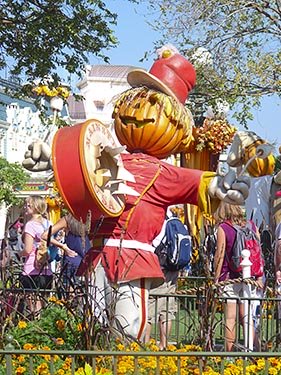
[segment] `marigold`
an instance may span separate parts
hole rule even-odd
[[[50,302],[56,302],[57,300],[58,299],[54,296],[52,296],[47,300]]]
[[[36,369],[36,372],[39,374],[46,374],[46,370],[48,370],[48,364],[45,362],[43,362],[43,363],[39,365]]]
[[[63,331],[65,328],[65,321],[61,319],[59,320],[57,320],[56,323],[57,328],[61,331]]]
[[[268,374],[271,375],[277,375],[278,374],[278,370],[275,368],[271,368],[268,370]]]
[[[18,326],[19,329],[25,329],[27,327],[27,323],[24,321],[19,321],[17,326]]]
[[[22,363],[25,362],[25,356],[23,355],[19,355],[17,358],[18,363]]]
[[[57,338],[56,341],[56,345],[64,345],[64,340],[61,338]]]
[[[35,346],[33,344],[27,343],[23,345],[23,349],[26,350],[34,350],[35,348]]]
[[[17,367],[15,371],[16,375],[23,374],[26,370],[26,368],[22,366],[18,366],[20,367]]]

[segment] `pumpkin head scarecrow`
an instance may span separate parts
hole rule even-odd
[[[232,175],[230,179],[214,175],[216,173],[177,167],[160,160],[187,147],[192,138],[193,121],[190,112],[184,107],[184,103],[195,84],[195,71],[192,65],[173,48],[164,48],[148,73],[139,69],[129,72],[128,81],[133,87],[121,95],[114,108],[113,115],[116,133],[119,140],[127,149],[126,154],[123,148],[116,144],[111,134],[98,120],[89,120],[84,123],[59,129],[54,138],[52,150],[52,163],[55,179],[63,199],[70,212],[79,219],[85,220],[90,211],[91,217],[92,248],[81,263],[79,272],[80,276],[92,268],[95,281],[95,313],[100,320],[109,326],[139,339],[143,336],[147,318],[147,306],[149,290],[163,281],[163,274],[151,242],[160,232],[168,206],[186,203],[198,205],[202,212],[211,212],[220,199],[237,204],[243,203],[247,195],[249,183],[245,178],[238,179]],[[35,147],[41,147],[37,144],[31,145],[24,162],[25,168],[40,170],[40,162],[46,159],[45,154],[40,157],[34,160],[32,153]],[[108,306],[109,295],[115,314],[111,323],[109,315],[104,313]]]

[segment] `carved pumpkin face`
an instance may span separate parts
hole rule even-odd
[[[171,97],[159,92],[143,87],[128,90],[123,93],[117,102],[113,111],[113,115],[116,135],[119,141],[122,145],[126,145],[129,152],[141,152],[163,159],[176,152],[180,152],[187,148],[192,138],[192,129],[193,121],[191,113],[182,104]]]

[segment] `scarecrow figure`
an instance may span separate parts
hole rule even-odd
[[[95,308],[101,311],[106,308],[105,302],[109,300],[114,302],[114,319],[113,326],[134,338],[141,339],[147,322],[147,306],[149,290],[163,282],[164,278],[157,257],[153,252],[152,241],[160,232],[168,206],[186,203],[198,205],[203,213],[211,213],[216,207],[220,199],[237,204],[243,204],[248,194],[249,180],[243,176],[238,178],[234,175],[222,177],[210,172],[177,167],[160,160],[176,152],[186,149],[192,138],[193,121],[190,112],[183,106],[195,83],[195,71],[192,65],[172,47],[161,49],[159,58],[155,61],[149,73],[140,69],[130,71],[128,81],[133,88],[120,95],[113,112],[117,138],[124,147],[120,147],[107,129],[97,120],[89,120],[84,123],[59,129],[54,137],[52,149],[52,165],[57,186],[68,209],[77,218],[85,221],[90,210],[92,225],[92,248],[82,262],[79,272],[80,276],[91,267],[95,276]],[[26,154],[23,164],[29,170],[45,170],[51,155],[44,144],[35,141]]]

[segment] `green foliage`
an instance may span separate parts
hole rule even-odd
[[[0,68],[11,67],[11,60],[13,64],[11,73],[15,75],[24,74],[28,80],[32,81],[36,78],[42,78],[55,72],[58,68],[64,69],[69,73],[75,73],[79,75],[84,66],[88,62],[89,54],[94,54],[105,61],[109,59],[101,52],[116,45],[117,41],[113,34],[111,27],[116,24],[117,15],[109,11],[102,0],[72,0],[68,1],[60,0],[55,1],[51,0],[25,1],[19,1],[1,0],[0,5],[0,43],[1,47],[0,62]]]
[[[257,0],[253,2],[242,0],[204,0],[200,1],[194,0],[187,1],[181,0],[174,2],[167,0],[147,0],[157,22],[152,24],[152,27],[158,30],[163,37],[156,44],[157,48],[168,42],[173,44],[195,64],[197,72],[197,85],[190,99],[194,102],[195,107],[205,110],[207,105],[215,105],[218,98],[227,101],[234,112],[234,116],[241,124],[246,125],[247,120],[251,119],[251,109],[260,105],[261,96],[276,94],[281,97],[281,67],[280,63],[281,53],[280,43],[281,35],[280,21],[281,17],[280,0]],[[203,48],[203,55],[198,55],[198,48]]]
[[[76,350],[81,334],[79,327],[80,320],[76,317],[70,314],[70,312],[62,306],[58,305],[50,305],[43,310],[42,309],[41,315],[39,320],[33,320],[26,323],[20,321],[16,327],[12,328],[8,333],[13,336],[15,340],[14,346],[17,346],[17,349],[22,349],[25,344],[30,344],[41,348],[46,346],[52,349]]]
[[[16,163],[10,163],[4,158],[0,157],[0,203],[5,201],[6,205],[11,205],[19,203],[19,199],[16,196],[16,191],[21,189],[25,185],[28,180],[28,175],[20,164]]]

